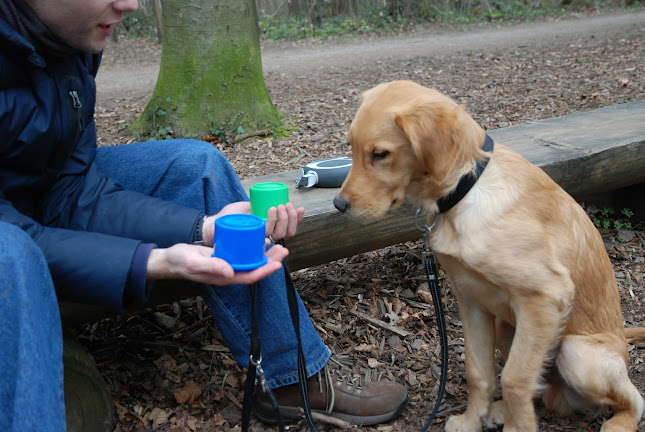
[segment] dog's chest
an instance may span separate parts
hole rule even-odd
[[[467,268],[464,263],[450,256],[441,254],[436,254],[441,266],[446,273],[451,283],[451,288],[461,306],[461,303],[465,307],[466,303],[470,306],[475,306],[513,325],[515,321],[511,306],[511,299],[506,290],[490,282],[484,273],[478,269]]]

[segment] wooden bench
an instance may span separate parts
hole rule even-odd
[[[516,150],[531,162],[545,170],[544,171],[577,200],[593,193],[612,191],[624,187],[645,182],[645,100],[581,113],[488,131],[493,139]],[[299,178],[299,171],[290,171],[244,181],[246,189],[256,183],[266,181],[280,181],[290,186],[290,199],[298,206],[304,206],[306,210],[305,219],[300,226],[298,234],[286,243],[290,251],[288,263],[292,270],[319,265],[338,259],[385,247],[391,245],[420,238],[421,232],[414,224],[415,209],[408,203],[379,221],[368,223],[359,223],[343,215],[334,208],[332,201],[339,189],[308,188],[295,188],[295,180]]]
[[[493,139],[516,150],[531,162],[539,166],[577,200],[591,194],[610,191],[636,184],[645,183],[645,100],[590,111],[488,131]],[[297,235],[286,242],[290,252],[287,262],[291,270],[301,269],[420,238],[421,232],[414,224],[415,208],[407,203],[381,220],[368,223],[360,223],[343,215],[334,208],[332,201],[339,189],[333,188],[295,188],[295,182],[300,176],[300,172],[295,170],[244,180],[243,184],[247,190],[255,183],[275,181],[289,185],[290,200],[297,206],[304,206],[307,212]],[[65,325],[74,325],[115,313],[103,308],[61,302],[61,313]],[[158,281],[149,304],[163,304],[196,295],[196,291],[187,287],[177,288],[177,282]]]

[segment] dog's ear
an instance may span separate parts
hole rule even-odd
[[[455,163],[459,150],[460,142],[454,139],[455,124],[459,115],[459,107],[437,98],[429,100],[425,99],[414,103],[410,107],[394,115],[394,122],[399,130],[404,134],[411,144],[416,156],[420,163],[437,182],[442,182],[446,177]]]

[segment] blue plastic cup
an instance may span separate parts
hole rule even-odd
[[[241,214],[229,214],[216,219],[215,223],[214,252],[212,256],[222,259],[230,264],[235,271],[247,271],[261,267],[268,261],[265,252],[265,221],[255,215]]]

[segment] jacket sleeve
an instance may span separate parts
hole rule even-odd
[[[41,219],[45,225],[71,229],[97,232],[156,244],[160,247],[168,247],[178,243],[189,243],[200,211],[130,190],[125,190],[113,180],[102,174],[93,162],[86,173],[80,176],[68,176],[60,179],[45,199],[41,201]],[[55,205],[61,200],[66,200],[65,206]]]
[[[70,239],[63,247],[58,237],[50,236],[40,237],[37,241],[45,253],[60,296],[78,301],[96,303],[96,299],[102,303],[121,308],[124,297],[124,286],[131,281],[128,277],[138,245],[153,243],[161,247],[168,247],[178,243],[190,243],[196,223],[199,219],[200,211],[155,198],[135,191],[125,190],[98,170],[93,162],[84,176],[62,177],[46,200],[41,203],[44,207],[44,213],[40,219],[44,224],[66,232]],[[53,204],[65,196],[68,205],[61,207]]]
[[[0,220],[19,226],[29,234],[42,249],[49,266],[59,298],[82,303],[98,304],[121,310],[123,306],[123,294],[133,255],[140,241],[92,232],[82,232],[60,228],[42,226],[32,219],[18,212],[10,202],[0,195]]]

